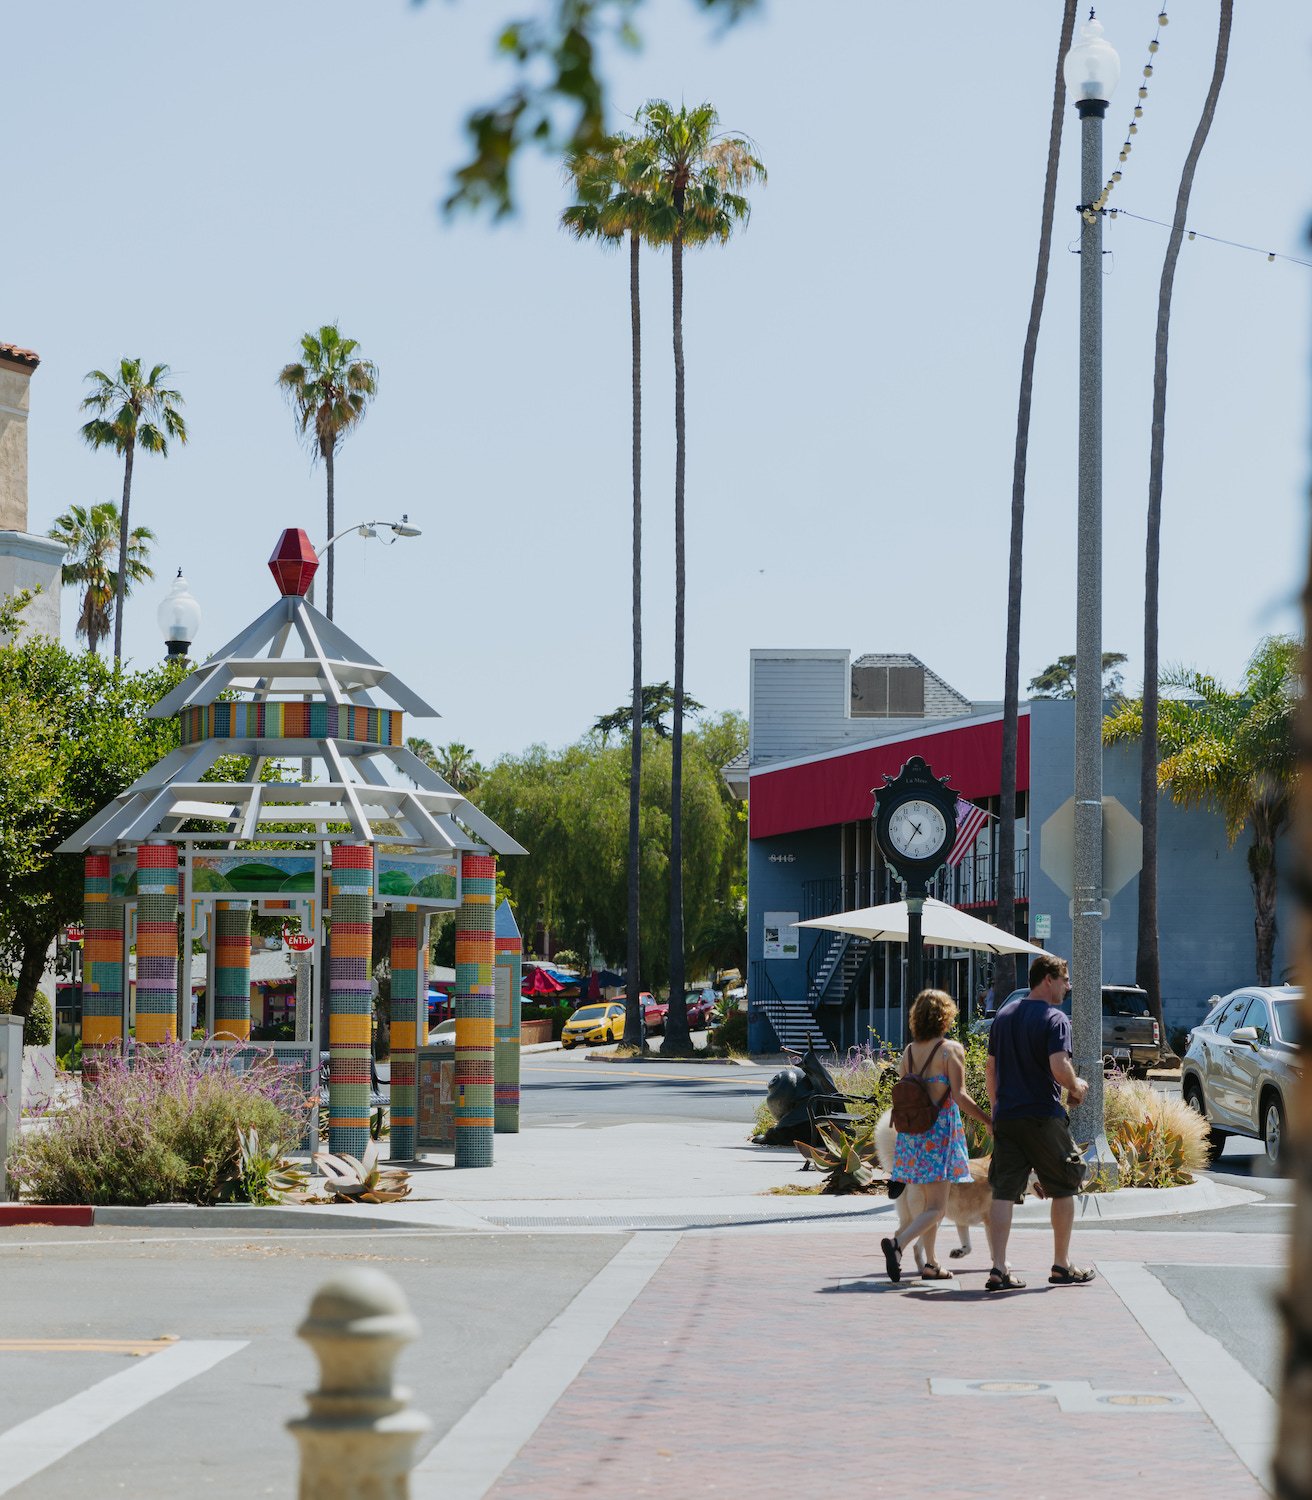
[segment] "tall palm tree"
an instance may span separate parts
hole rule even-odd
[[[1259,985],[1270,985],[1276,928],[1276,841],[1290,821],[1295,778],[1293,722],[1300,644],[1289,637],[1273,636],[1263,641],[1249,660],[1241,686],[1230,690],[1196,669],[1163,673],[1162,686],[1188,695],[1159,701],[1158,739],[1163,755],[1157,767],[1152,802],[1161,787],[1181,806],[1209,805],[1222,815],[1231,845],[1246,828],[1253,830],[1248,862],[1254,897],[1255,962]],[[1143,731],[1143,702],[1128,700],[1103,723],[1103,743],[1112,744],[1139,737]]]
[[[165,385],[171,373],[168,364],[156,364],[145,374],[141,359],[122,358],[114,375],[95,369],[84,378],[94,384],[81,403],[81,410],[96,414],[79,429],[83,440],[94,449],[109,447],[124,457],[124,476],[120,514],[119,547],[114,606],[114,661],[121,661],[123,621],[131,537],[129,517],[135,449],[166,457],[170,440],[185,445],[188,435],[186,424],[178,408],[184,403],[181,394]]]
[[[682,754],[684,695],[686,422],[683,335],[683,249],[729,238],[735,227],[748,221],[751,205],[740,190],[767,176],[750,140],[720,133],[718,114],[710,103],[676,109],[664,100],[651,100],[639,110],[638,121],[653,157],[652,171],[660,185],[653,198],[651,222],[655,237],[672,247],[672,313],[675,378],[675,621],[672,747],[670,890],[670,999],[663,1050],[686,1051],[691,1047],[686,1015],[682,873]]]
[[[613,248],[627,235],[629,250],[629,290],[631,337],[632,615],[632,685],[629,717],[630,741],[625,1037],[635,1039],[642,1035],[640,1010],[641,972],[640,931],[640,809],[643,709],[641,599],[641,551],[642,529],[641,488],[641,363],[640,250],[643,239],[652,239],[652,194],[660,189],[649,142],[620,134],[609,138],[600,149],[572,154],[566,165],[577,199],[562,212],[562,225],[579,239],[591,239]]]
[[[1062,65],[1072,40],[1077,0],[1065,0],[1057,55],[1037,257],[1029,318],[1023,348],[1013,466],[1008,577],[996,897],[996,923],[1008,933],[1015,930],[1015,842],[1019,721],[1019,691],[1023,537],[1029,435],[1035,362],[1048,276],[1058,170],[1066,94]],[[998,955],[993,963],[994,993],[1001,998],[1015,987],[1015,961],[1012,955]]]
[[[1160,282],[1155,347],[1147,523],[1145,600],[1143,725],[1140,777],[1140,818],[1143,829],[1143,862],[1139,880],[1136,981],[1148,994],[1149,1004],[1160,1025],[1162,1021],[1158,902],[1158,815],[1157,800],[1160,543],[1169,326],[1174,277],[1186,227],[1186,217],[1196,169],[1213,120],[1227,64],[1234,0],[1220,0],[1219,27],[1211,82],[1181,174],[1172,226],[1166,249]]]
[[[354,358],[359,342],[342,336],[336,324],[328,324],[301,336],[302,360],[285,365],[277,379],[291,405],[301,433],[315,458],[324,460],[326,475],[327,507],[327,538],[335,536],[335,492],[334,461],[337,448],[361,421],[377,392],[378,372],[372,361]],[[335,563],[334,551],[327,549],[326,588],[326,615],[333,619]]]
[[[73,505],[55,521],[49,536],[65,545],[67,555],[61,571],[64,586],[84,586],[76,630],[77,635],[87,641],[90,652],[97,653],[100,641],[109,633],[115,612],[119,571],[114,565],[120,544],[120,510],[111,500],[86,507]],[[157,538],[147,527],[133,527],[128,539],[124,598],[132,592],[132,585],[155,576],[149,564],[150,544]]]

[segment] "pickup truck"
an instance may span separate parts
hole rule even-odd
[[[1149,1009],[1146,991],[1136,986],[1103,985],[1102,990],[1102,1044],[1104,1068],[1121,1068],[1131,1076],[1146,1077],[1148,1069],[1159,1065],[1162,1055],[1160,1030]],[[987,1036],[995,1012],[990,1012],[975,1022],[971,1029],[973,1034]],[[1003,1004],[1028,993],[1027,988],[1019,988],[1009,994]],[[1060,1007],[1067,1015],[1071,1015],[1071,999],[1069,994]]]

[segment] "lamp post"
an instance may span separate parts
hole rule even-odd
[[[201,621],[201,610],[191,591],[180,567],[172,586],[157,610],[157,619],[165,640],[168,658],[185,658],[198,633]]]
[[[1093,1143],[1098,1163],[1115,1172],[1104,1134],[1101,1013],[1103,897],[1102,854],[1102,259],[1103,118],[1120,72],[1119,60],[1092,11],[1064,61],[1063,74],[1081,121],[1081,188],[1079,410],[1076,596],[1075,806],[1072,971],[1072,1012],[1076,1070],[1089,1080],[1088,1096],[1071,1114],[1076,1139]]]
[[[371,520],[353,524],[332,536],[320,547],[316,549],[315,557],[321,557],[339,540],[353,533],[365,539],[379,539],[379,528],[390,530],[393,538],[385,544],[391,547],[397,539],[418,537],[422,535],[422,529],[408,522],[408,513],[403,513],[399,521]],[[313,603],[313,582],[307,598]],[[330,609],[327,618],[334,618]]]

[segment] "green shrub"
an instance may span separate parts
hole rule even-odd
[[[746,1014],[740,1011],[734,1011],[712,1030],[708,1038],[708,1045],[716,1049],[723,1049],[727,1052],[740,1052],[745,1053],[748,1049],[748,1019]]]
[[[1205,1120],[1178,1095],[1162,1095],[1146,1081],[1113,1076],[1107,1079],[1104,1096],[1104,1124],[1108,1144],[1117,1161],[1121,1186],[1168,1187],[1187,1184],[1207,1165],[1209,1128]]]
[[[24,1022],[23,1035],[23,1046],[28,1047],[49,1045],[53,1038],[54,1017],[50,999],[39,990],[34,997],[31,1009]],[[10,980],[0,979],[0,1014],[12,1014],[16,996],[16,988]]]
[[[239,1071],[231,1053],[189,1052],[178,1046],[137,1052],[129,1061],[114,1059],[101,1064],[98,1085],[84,1090],[74,1107],[52,1117],[47,1128],[25,1134],[10,1154],[7,1171],[25,1198],[41,1203],[138,1204],[179,1201],[207,1204],[217,1201],[240,1171],[239,1135],[254,1128],[271,1153],[297,1149],[303,1134],[308,1102],[297,1083],[299,1069],[264,1057]]]

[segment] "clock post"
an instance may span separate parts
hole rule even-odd
[[[956,794],[947,787],[948,777],[937,778],[922,757],[913,757],[905,763],[896,778],[884,777],[884,786],[875,789],[875,837],[885,861],[904,885],[908,914],[907,991],[903,998],[904,1008],[921,989],[923,981],[923,909],[929,880],[945,861],[956,840]]]

